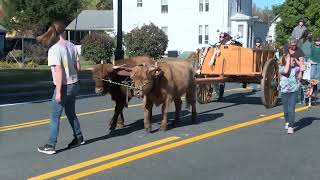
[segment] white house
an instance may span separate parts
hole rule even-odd
[[[276,37],[276,33],[275,33],[277,22],[278,24],[281,20],[282,19],[278,16],[276,16],[271,22],[271,24],[269,28],[268,35],[268,41],[276,42],[275,41]]]
[[[193,51],[197,48],[216,43],[220,32],[228,32],[234,37],[238,37],[245,47],[251,47],[254,34],[253,30],[255,18],[252,17],[252,0],[156,0],[122,0],[123,24],[123,31],[128,32],[134,28],[146,24],[153,23],[162,29],[168,36],[169,42],[167,50],[189,51]],[[117,0],[113,0],[114,14],[114,27],[117,28]]]

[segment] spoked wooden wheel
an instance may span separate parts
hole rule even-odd
[[[224,83],[212,83],[208,84],[202,84],[198,85],[197,90],[197,97],[198,101],[200,104],[204,104],[209,103],[212,99],[217,98],[219,102],[220,100],[221,102],[224,93],[224,89],[225,85]]]
[[[197,88],[197,99],[200,104],[205,104],[209,102],[209,100],[208,96],[210,95],[209,90],[210,92],[210,84],[199,84]]]
[[[273,107],[277,104],[278,94],[279,77],[278,68],[278,64],[276,60],[272,59],[266,62],[263,68],[262,76],[263,76],[262,80],[261,81],[261,91],[262,93],[261,98],[263,105],[264,105],[268,108],[272,108]]]

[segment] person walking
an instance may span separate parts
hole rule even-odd
[[[48,57],[48,64],[51,68],[52,76],[55,87],[52,99],[51,105],[50,128],[50,133],[48,143],[38,148],[39,152],[47,154],[52,154],[56,153],[55,148],[59,132],[59,128],[60,120],[63,109],[65,109],[65,112],[72,129],[74,138],[68,145],[68,148],[76,147],[85,143],[81,130],[79,122],[75,112],[75,106],[76,96],[79,90],[78,76],[78,72],[80,69],[80,65],[76,50],[75,45],[65,40],[64,37],[65,25],[61,22],[54,22],[49,28],[47,32],[37,38],[41,42],[49,46]]]
[[[281,97],[283,108],[284,115],[285,119],[285,130],[286,128],[288,134],[293,134],[294,132],[295,110],[295,108],[297,96],[299,85],[299,81],[298,76],[300,72],[300,68],[298,64],[299,63],[297,59],[293,57],[288,54],[285,59],[285,64],[280,65],[279,69],[280,77],[280,87]]]

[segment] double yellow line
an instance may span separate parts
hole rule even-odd
[[[126,155],[143,150],[149,148],[166,143],[172,141],[179,139],[179,137],[172,136],[174,137],[169,137],[164,139],[152,142],[121,151],[107,155],[94,159],[77,164],[54,171],[38,176],[30,178],[27,179],[30,180],[40,180],[47,179],[61,175],[66,173],[84,168],[95,164]]]
[[[44,125],[49,123],[49,119],[43,119],[39,120],[23,123],[11,125],[4,126],[0,126],[0,132],[15,130],[19,129],[32,127],[37,126]],[[113,108],[108,108],[110,109],[105,109],[96,111],[81,113],[77,114],[77,116],[81,116],[90,115],[97,113],[104,112],[112,111],[115,109]],[[225,92],[236,91],[242,91],[250,89],[251,88],[237,88],[235,89],[225,90]],[[133,107],[142,106],[142,104],[134,104],[128,106],[129,108]],[[62,119],[66,119],[66,116],[64,116],[60,118]]]
[[[25,128],[37,126],[44,125],[49,123],[49,119],[41,119],[43,120],[38,120],[25,123],[15,124],[16,125],[1,126],[0,128],[0,132],[2,132],[7,131],[20,129]],[[96,113],[112,111],[115,109],[113,108],[108,108],[110,109],[106,109],[94,111],[82,113],[77,114],[78,118],[80,116],[91,115]],[[135,104],[133,105],[129,105],[129,107],[135,107],[143,105],[141,104]],[[60,118],[62,119],[66,119],[68,117],[64,116]]]
[[[39,180],[48,179],[54,177],[71,172],[77,170],[99,163],[115,158],[126,155],[130,153],[137,152],[144,149],[149,148],[160,145],[163,146],[158,147],[148,150],[126,157],[94,167],[60,178],[59,180],[70,180],[82,178],[94,174],[104,171],[117,166],[149,156],[192,143],[214,136],[232,131],[249,126],[272,120],[283,116],[283,113],[279,113],[254,120],[249,121],[242,123],[230,126],[210,132],[189,138],[174,142],[164,145],[163,144],[179,139],[179,137],[171,137],[139,146],[115,153],[98,158],[81,163],[54,171],[35,177],[29,178],[29,180]],[[296,112],[304,111],[310,108],[306,107],[297,108]]]

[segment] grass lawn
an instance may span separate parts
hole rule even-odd
[[[0,69],[0,86],[2,86],[10,84],[28,84],[37,83],[43,81],[52,81],[51,73],[50,69],[51,68],[46,65],[40,65],[38,68],[34,69]],[[84,70],[86,69],[93,66],[94,64],[93,62],[85,61],[81,61],[81,68],[84,69],[80,71],[79,78],[82,79],[91,79],[92,77],[92,73],[88,70]]]

